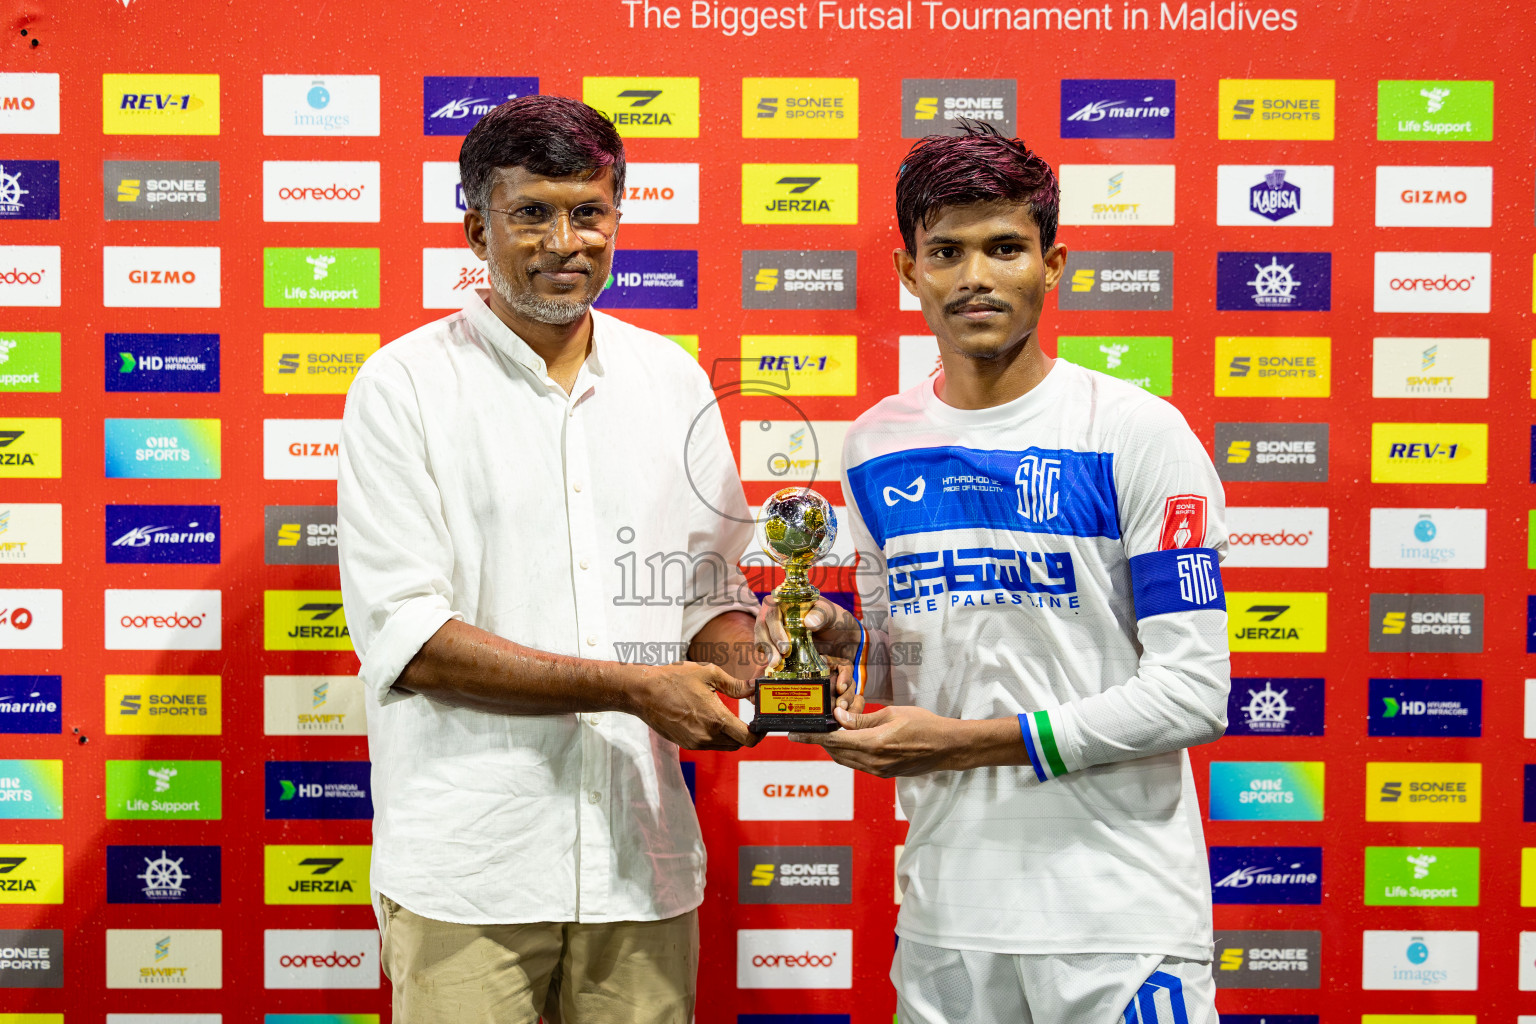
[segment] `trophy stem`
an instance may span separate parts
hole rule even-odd
[[[829,674],[829,665],[816,649],[810,631],[804,626],[803,619],[819,598],[821,593],[809,582],[806,565],[789,562],[786,566],[786,580],[773,591],[790,645],[778,666],[768,673],[768,677],[776,679],[807,679],[824,677]]]

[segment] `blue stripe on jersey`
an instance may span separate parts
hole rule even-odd
[[[1153,552],[1135,556],[1129,560],[1136,616],[1138,620],[1158,615],[1207,609],[1226,609],[1225,597],[1220,576],[1218,554],[1211,548],[1189,548]]]
[[[1167,990],[1172,1020],[1165,1024],[1189,1024],[1181,979],[1162,971],[1154,971],[1126,1007],[1121,1018],[1123,1024],[1162,1024],[1156,1003],[1156,995],[1161,990]]]
[[[890,539],[911,534],[960,529],[1000,529],[1018,532],[1118,539],[1120,533],[1112,454],[1032,447],[1019,451],[983,450],[950,446],[899,451],[876,457],[848,470],[848,480],[860,513],[877,544],[883,548]]]
[[[1023,739],[1031,765],[1039,781],[1043,782],[1048,781],[1048,777],[1040,761],[1033,736],[1033,727],[1028,713],[1018,714]]]

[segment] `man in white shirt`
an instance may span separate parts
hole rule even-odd
[[[913,148],[897,177],[897,212],[905,246],[895,252],[896,271],[937,337],[942,374],[865,412],[845,435],[843,486],[860,567],[862,612],[877,650],[900,643],[903,658],[875,658],[868,696],[890,705],[875,713],[838,709],[844,731],[790,738],[820,744],[840,763],[898,781],[899,798],[912,824],[897,871],[903,894],[892,973],[901,1024],[1214,1024],[1211,897],[1200,812],[1186,748],[1223,734],[1229,682],[1225,606],[1218,566],[1226,547],[1222,488],[1206,453],[1175,408],[1138,387],[1045,355],[1037,337],[1044,298],[1064,273],[1067,250],[1055,241],[1059,190],[1050,166],[1020,143],[972,121],[957,135],[928,137]],[[846,645],[859,637],[859,624],[846,612],[825,602],[812,612],[819,639]]]
[[[753,597],[736,565],[752,534],[741,485],[709,382],[694,360],[672,341],[589,309],[610,275],[626,164],[619,135],[597,111],[570,99],[531,95],[499,105],[468,133],[460,154],[468,246],[487,263],[490,296],[392,342],[367,362],[349,391],[343,425],[338,500],[342,594],[366,689],[375,814],[372,877],[383,936],[382,963],[394,986],[394,1020],[408,1024],[534,1023],[687,1024],[692,1015],[705,861],[698,824],[678,761],[678,748],[733,750],[754,739],[718,694],[750,695]],[[632,664],[637,649],[659,664]]]

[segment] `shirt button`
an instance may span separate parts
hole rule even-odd
[[[596,646],[598,642],[597,636],[595,635],[588,635],[586,642],[588,646]]]
[[[595,726],[600,724],[602,718],[601,713],[589,713],[587,719],[589,724]]]
[[[580,569],[585,570],[589,569],[589,563],[587,559],[581,559],[578,564]]]
[[[589,803],[596,804],[600,802],[601,798],[601,792],[594,790],[589,792],[588,797]]]
[[[573,484],[573,491],[579,494],[582,490],[582,485],[579,481]]]

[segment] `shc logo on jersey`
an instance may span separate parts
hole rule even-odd
[[[1168,613],[1204,610],[1225,610],[1226,604],[1215,552],[1210,549],[1199,548],[1185,551],[1158,551],[1135,556],[1129,560],[1137,620]]]
[[[1055,518],[1059,512],[1061,460],[1036,454],[1027,454],[1020,461],[1014,480],[1018,495],[1018,513],[1033,522],[1042,523]]]

